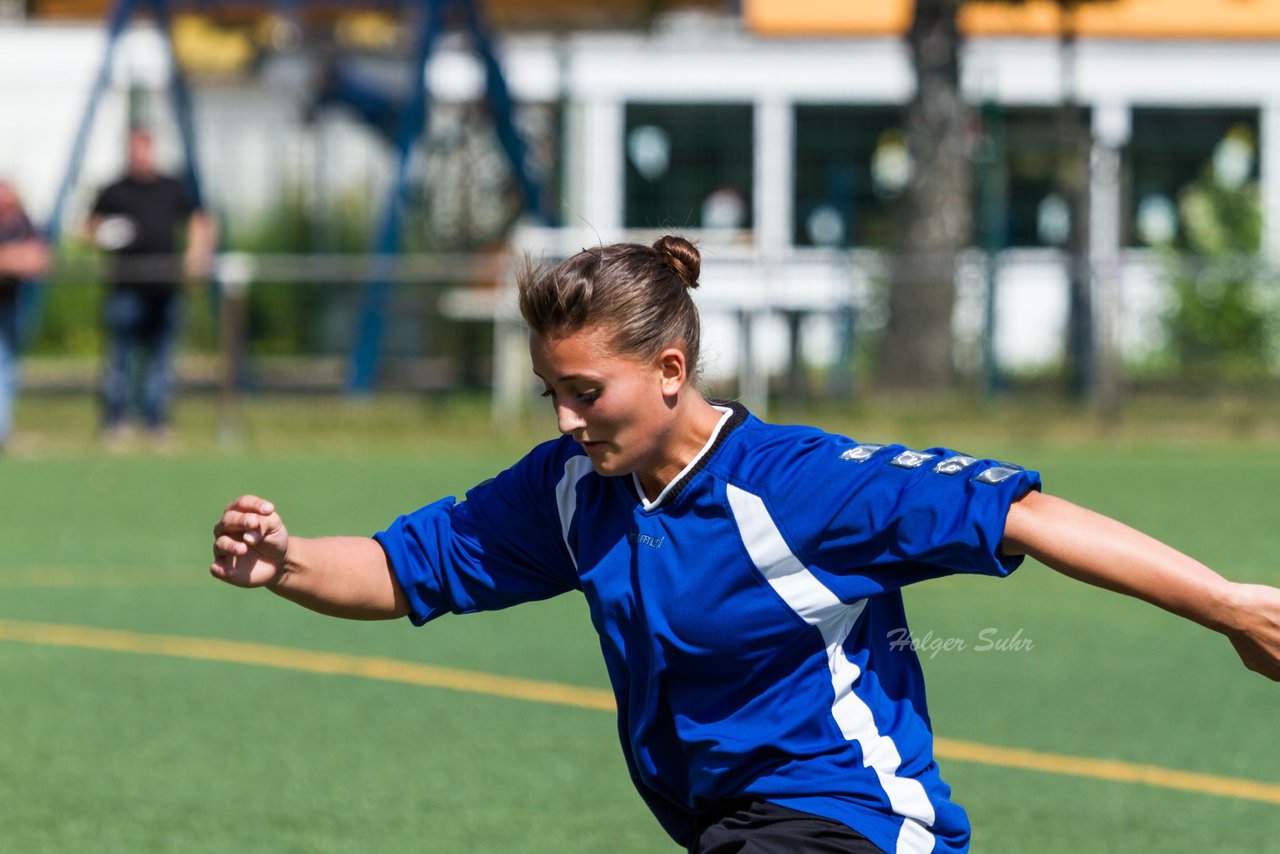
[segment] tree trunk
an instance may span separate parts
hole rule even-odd
[[[1060,158],[1058,179],[1060,188],[1070,210],[1070,227],[1067,245],[1068,311],[1066,334],[1065,371],[1068,395],[1080,399],[1090,397],[1095,389],[1095,356],[1093,300],[1090,264],[1089,217],[1089,181],[1091,136],[1084,124],[1082,112],[1077,99],[1076,60],[1077,43],[1075,14],[1081,0],[1059,0],[1061,23],[1059,42],[1062,93],[1059,111]]]
[[[958,60],[960,37],[957,22],[958,0],[917,0],[907,40],[917,80],[916,94],[906,109],[905,123],[914,169],[903,199],[903,216],[890,272],[889,319],[877,366],[878,384],[887,391],[928,392],[948,389],[954,385],[952,322],[956,267],[960,252],[970,244],[972,228],[973,176],[968,151],[969,110],[960,93]]]

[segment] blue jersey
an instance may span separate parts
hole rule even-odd
[[[568,436],[542,445],[500,476],[473,489],[462,503],[447,498],[402,517],[377,536],[404,590],[416,625],[443,614],[491,610],[579,589],[586,598],[616,696],[621,744],[635,784],[665,829],[682,845],[690,842],[698,812],[721,799],[751,797],[843,822],[886,851],[964,852],[969,840],[968,819],[937,772],[920,663],[904,637],[906,625],[900,589],[906,584],[959,572],[1006,575],[1020,562],[999,552],[1009,504],[1040,484],[1035,472],[946,450],[863,444],[812,428],[769,425],[730,404],[706,449],[652,503],[644,499],[634,476],[599,477],[578,445]]]

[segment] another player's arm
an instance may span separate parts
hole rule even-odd
[[[256,496],[243,496],[230,503],[214,529],[214,560],[210,568],[212,576],[239,587],[266,587],[282,597],[320,613],[352,619],[390,619],[407,615],[408,604],[381,547],[372,539],[360,537],[291,538],[272,504]]]
[[[108,215],[106,213],[95,210],[88,215],[83,222],[79,231],[78,236],[85,241],[96,246],[98,242],[98,230]]]
[[[47,247],[42,240],[33,237],[0,245],[0,274],[17,277],[21,279],[33,279],[44,275],[48,268],[50,259]]]
[[[189,277],[201,278],[209,274],[217,242],[218,232],[217,221],[204,209],[196,209],[187,220],[186,247],[184,258],[184,271]]]
[[[1012,505],[1007,516],[1002,549],[1008,555],[1025,554],[1064,574],[1093,585],[1142,599],[1227,636],[1248,668],[1280,682],[1280,588],[1231,582],[1201,563],[1171,547],[1117,521],[1052,496],[1032,491]]]

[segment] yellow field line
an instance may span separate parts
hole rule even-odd
[[[1280,786],[1256,781],[1126,762],[993,746],[980,743],[946,738],[935,738],[935,753],[942,758],[1012,768],[1031,770],[1117,782],[1143,784],[1158,787],[1280,805]]]
[[[611,692],[555,683],[508,677],[390,659],[321,652],[235,641],[167,635],[156,635],[69,625],[0,620],[0,640],[263,666],[322,674],[350,676],[612,712],[616,709]]]
[[[151,634],[68,625],[0,620],[0,640],[261,666],[315,673],[358,677],[579,708],[612,712],[616,709],[612,694],[606,691],[383,658],[346,655],[227,640]],[[935,738],[935,753],[943,759],[1164,788],[1280,805],[1280,785],[1134,763],[1008,748],[947,738]]]
[[[135,567],[110,567],[28,566],[15,570],[0,570],[0,588],[47,589],[149,587],[167,588],[197,586],[207,586],[205,580],[185,574],[180,575]]]

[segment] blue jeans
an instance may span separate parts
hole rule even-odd
[[[8,441],[12,430],[14,405],[18,382],[18,361],[17,310],[16,301],[0,298],[0,447]]]
[[[153,293],[122,288],[109,292],[105,304],[106,350],[102,385],[103,427],[108,430],[123,425],[134,398],[138,399],[142,420],[149,429],[156,429],[167,425],[172,391],[172,363],[180,325],[181,300],[178,294],[166,292]]]

